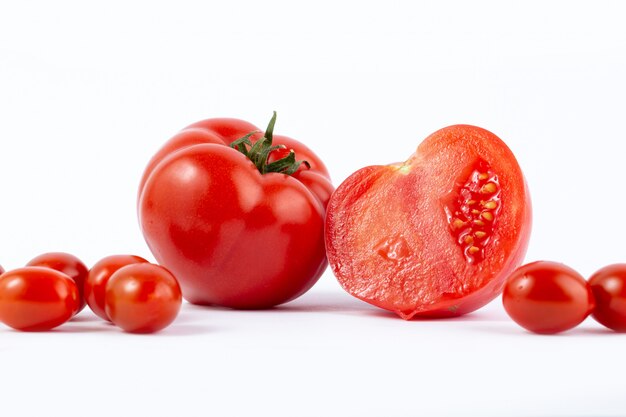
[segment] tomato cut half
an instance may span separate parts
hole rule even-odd
[[[406,162],[382,166],[370,166],[357,171],[339,186],[329,202],[326,223],[326,243],[329,262],[342,287],[351,294],[369,303],[394,312],[405,320],[415,316],[444,317],[458,316],[476,310],[500,294],[506,278],[523,260],[530,235],[531,223],[531,207],[528,189],[522,172],[512,152],[496,135],[479,127],[464,125],[455,125],[440,130],[429,136]]]

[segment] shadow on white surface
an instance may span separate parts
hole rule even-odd
[[[79,313],[68,322],[71,323],[77,323],[96,322],[103,322],[103,320],[95,315],[93,314],[88,314],[83,311]]]
[[[595,323],[585,322],[578,327],[571,330],[555,334],[540,334],[534,333],[516,325],[478,325],[471,328],[471,330],[480,333],[496,335],[516,336],[544,338],[552,338],[597,337],[606,337],[610,336],[614,338],[626,337],[626,333],[615,332],[607,328],[601,327]]]
[[[242,313],[254,313],[260,316],[299,313],[309,314],[313,313],[358,316],[373,318],[396,320],[402,320],[395,313],[378,308],[342,292],[324,291],[312,291],[295,300],[273,308],[261,310],[233,310],[217,306],[203,306],[186,303],[176,323],[195,322],[204,318],[194,313],[198,311],[210,311],[227,312],[231,311],[235,314]],[[505,314],[491,306],[460,317],[438,319],[430,318],[415,318],[409,322],[435,322],[440,321],[453,322],[482,322],[509,321]],[[187,312],[192,314],[183,314]]]

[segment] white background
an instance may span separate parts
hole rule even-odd
[[[143,167],[162,142],[188,124],[204,118],[223,116],[243,118],[264,128],[273,110],[279,111],[276,131],[304,141],[325,160],[337,185],[358,167],[405,160],[426,135],[449,124],[471,123],[494,131],[510,145],[526,174],[534,201],[534,228],[527,260],[547,259],[565,262],[585,275],[606,264],[626,260],[626,166],[625,162],[626,32],[620,2],[341,2],[335,1],[289,2],[269,1],[161,2],[3,2],[0,6],[0,261],[7,269],[20,266],[39,253],[58,250],[74,253],[90,265],[109,253],[133,253],[150,258],[136,223],[135,192]],[[607,332],[590,319],[574,331],[553,338],[526,333],[506,317],[498,300],[476,313],[457,320],[404,322],[347,296],[328,270],[314,289],[295,303],[267,312],[241,312],[185,306],[177,323],[157,336],[125,335],[87,312],[51,333],[23,334],[0,326],[0,406],[2,415],[62,415],[369,416],[467,415],[596,416],[625,415],[626,336]]]

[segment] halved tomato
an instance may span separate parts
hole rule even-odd
[[[366,167],[352,174],[334,193],[329,203],[326,222],[326,243],[329,262],[341,285],[351,294],[369,303],[394,312],[405,320],[415,316],[442,317],[458,316],[478,309],[500,294],[507,276],[523,261],[531,231],[531,207],[528,189],[522,172],[511,150],[493,133],[475,126],[455,125],[440,130],[429,136],[405,163]]]

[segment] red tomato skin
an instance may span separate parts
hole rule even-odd
[[[45,331],[50,330],[68,321],[78,309],[79,301],[79,293],[75,282],[67,275],[53,269],[41,267],[24,267],[7,272],[0,276],[0,321],[12,328],[23,331]]]
[[[261,132],[261,129],[254,125],[244,120],[233,118],[210,118],[192,124],[183,129],[198,128],[211,132],[222,138],[223,142],[227,145],[238,139],[243,137],[248,134],[256,131]]]
[[[282,145],[286,148],[280,152],[274,152],[267,161],[271,162],[282,157],[287,156],[288,151],[294,151],[298,160],[307,161],[309,165],[307,169],[304,164],[300,167],[299,172],[306,171],[312,171],[317,173],[328,179],[330,179],[329,171],[323,162],[312,150],[302,143],[292,138],[282,135],[273,135],[273,145]]]
[[[594,307],[594,299],[590,286],[581,275],[571,268],[559,263],[544,261],[539,261],[522,266],[512,273],[506,283],[503,294],[503,304],[506,311],[513,320],[522,327],[532,332],[542,334],[552,334],[562,332],[573,328],[582,322],[592,311]]]
[[[330,265],[343,288],[352,295],[373,305],[392,311],[407,321],[414,317],[443,318],[463,315],[482,307],[501,293],[506,277],[523,261],[529,241],[532,222],[530,194],[522,172],[509,148],[494,134],[478,127],[466,125],[453,125],[435,132],[421,143],[416,153],[403,163],[365,167],[352,174],[336,189],[328,204],[326,222],[326,246]],[[443,208],[444,201],[473,162],[479,158],[489,162],[500,178],[503,210],[493,233],[491,246],[486,248],[485,259],[476,266],[468,263],[452,238]],[[393,247],[399,242],[406,248],[403,259],[392,262],[382,257],[376,248],[389,237]]]
[[[618,332],[626,332],[626,264],[614,264],[605,267],[599,270],[592,275],[589,281],[595,300],[595,306],[592,316],[595,320],[608,328]]]
[[[84,292],[86,301],[92,311],[101,318],[105,320],[110,321],[105,309],[105,302],[106,286],[107,282],[114,273],[121,268],[128,265],[140,263],[149,263],[145,258],[133,255],[112,255],[104,258],[97,262],[89,271],[85,281]]]
[[[151,333],[159,331],[170,325],[178,315],[182,302],[182,296],[180,287],[174,276],[162,266],[146,263],[140,263],[125,266],[116,271],[108,281],[106,285],[105,306],[107,315],[113,323],[125,331],[133,333]]]
[[[199,144],[218,144],[228,146],[234,141],[252,132],[259,132],[250,138],[253,143],[264,135],[259,128],[243,120],[231,118],[214,118],[204,120],[193,124],[187,127],[168,140],[150,160],[143,174],[139,187],[138,200],[140,200],[146,181],[161,161],[170,155],[180,150]],[[329,196],[328,190],[334,191],[327,168],[321,159],[310,149],[299,141],[283,135],[273,135],[273,144],[286,146],[284,150],[274,151],[268,159],[269,163],[288,155],[290,149],[294,151],[298,160],[308,161],[310,169],[303,164],[294,176],[299,179],[301,173],[305,171],[319,174],[321,176],[303,175],[301,181],[315,193],[323,204],[328,202]]]
[[[146,183],[139,205],[140,222],[144,236],[158,263],[169,269],[179,279],[185,299],[195,304],[223,306],[242,309],[256,309],[267,308],[292,300],[305,292],[319,279],[327,264],[324,247],[323,232],[324,210],[323,204],[314,193],[294,177],[276,173],[261,175],[252,162],[239,152],[226,146],[208,144],[193,146],[176,152],[165,159],[154,169]]]
[[[201,121],[188,126],[179,132],[164,144],[154,156],[150,160],[145,170],[140,183],[138,196],[140,197],[144,186],[149,176],[156,166],[165,158],[176,151],[195,145],[212,143],[225,145],[227,146],[234,141],[248,134],[257,131],[261,132],[256,126],[240,119],[228,118],[214,118]],[[252,137],[254,138],[262,137],[261,133]]]
[[[84,293],[84,287],[86,278],[88,274],[88,269],[84,263],[77,257],[68,253],[60,252],[50,252],[38,256],[29,261],[26,266],[37,266],[51,268],[67,275],[76,283],[79,293],[80,302],[77,313],[83,310],[86,304]]]

